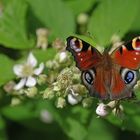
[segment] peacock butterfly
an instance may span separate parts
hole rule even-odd
[[[140,36],[135,38],[131,41],[123,45],[122,45],[116,49],[115,49],[110,55],[108,51],[104,51],[102,55],[97,49],[86,42],[76,37],[72,36],[71,36],[67,38],[67,45],[66,49],[72,53],[76,62],[76,66],[82,71],[81,78],[83,82],[83,83],[87,88],[88,89],[91,96],[96,97],[102,100],[107,100],[105,99],[114,100],[132,97],[133,89],[133,88],[136,83],[138,79],[138,74],[139,74],[138,70],[140,67]]]

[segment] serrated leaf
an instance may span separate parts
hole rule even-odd
[[[74,17],[70,9],[65,5],[63,1],[59,0],[41,0],[27,0],[29,3],[31,7],[32,11],[37,18],[42,22],[42,27],[43,25],[50,30],[50,35],[53,39],[57,37],[59,37],[65,39],[69,34],[74,33],[75,29],[75,26]]]
[[[4,55],[0,54],[0,85],[1,85],[5,83],[14,78],[13,67],[14,63],[11,59]]]
[[[97,43],[102,46],[102,45],[105,46],[109,44],[110,44],[111,37],[115,34],[116,34],[121,38],[127,33],[131,26],[131,25],[134,21],[134,20],[139,8],[139,1],[137,0],[134,1],[130,0],[125,0],[122,2],[121,0],[111,1],[113,0],[108,0],[104,1],[102,0],[97,7],[93,12],[88,26],[88,30],[95,38]]]
[[[22,49],[29,48],[33,47],[33,41],[32,39],[28,39],[26,28],[26,19],[27,7],[27,3],[23,0],[11,0],[13,1],[9,1],[9,2],[4,10],[4,11],[1,17],[0,18],[0,44],[2,44],[6,47],[18,49]]]

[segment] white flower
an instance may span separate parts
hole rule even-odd
[[[37,81],[35,77],[34,78],[35,74],[37,76],[42,73],[42,72],[44,68],[44,64],[42,63],[40,63],[38,68],[36,68],[37,64],[37,60],[32,53],[29,53],[29,55],[27,59],[26,63],[22,64],[16,64],[13,68],[14,73],[16,74],[18,78],[22,78],[21,79],[18,84],[15,85],[14,89],[17,90],[21,89],[22,88],[26,85],[28,87],[32,87],[36,85]]]
[[[96,109],[96,114],[102,117],[106,117],[104,116],[108,115],[109,111],[108,113],[108,106],[102,103],[100,103]]]
[[[74,89],[70,89],[71,93],[68,94],[68,102],[72,105],[78,104],[82,99],[82,97],[78,94],[77,94],[72,90]]]

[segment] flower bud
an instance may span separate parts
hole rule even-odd
[[[65,98],[59,97],[56,102],[56,107],[59,108],[64,108],[66,105],[66,100],[64,99]]]
[[[55,38],[57,39],[53,42],[52,46],[57,49],[60,50],[64,48],[65,44],[60,38]]]
[[[29,89],[25,90],[25,95],[26,93],[27,97],[32,98],[37,94],[38,90],[36,87],[30,87],[32,88],[27,88]]]
[[[50,112],[47,111],[49,110],[43,109],[45,110],[41,110],[40,114],[40,118],[42,122],[47,123],[52,123],[53,119],[53,118]]]
[[[102,117],[104,117],[108,115],[109,113],[109,112],[108,108],[109,110],[108,106],[102,103],[101,103],[97,106],[96,110],[96,114]]]
[[[39,48],[42,48],[44,51],[48,46],[48,40],[49,30],[44,28],[40,28],[36,30],[37,40],[37,45],[35,45]]]
[[[45,65],[46,65],[47,68],[50,69],[54,70],[59,68],[60,66],[57,61],[53,60],[48,60]]]
[[[90,97],[86,98],[84,98],[82,102],[83,107],[86,108],[91,107],[92,103],[93,103],[93,99]]]
[[[78,24],[82,24],[82,25],[87,23],[89,18],[87,14],[86,13],[82,13],[78,15],[77,20]]]
[[[81,96],[72,89],[69,90],[68,98],[68,102],[72,105],[78,104],[82,99],[82,96]]]
[[[54,91],[50,88],[46,88],[43,95],[43,99],[52,99],[54,96]]]
[[[3,88],[4,88],[4,90],[8,93],[12,92],[15,86],[15,82],[13,81],[9,81],[9,82],[5,84]]]
[[[61,86],[58,82],[54,82],[56,83],[53,83],[53,91],[56,91],[57,92],[61,90]]]
[[[61,52],[57,54],[55,58],[57,62],[58,61],[60,63],[66,63],[69,57],[68,56],[67,52]]]
[[[38,76],[37,83],[40,85],[42,85],[46,83],[47,81],[47,76],[45,74],[41,74]]]
[[[87,90],[85,86],[81,84],[76,84],[72,86],[71,85],[71,90],[72,88],[75,94],[78,93],[76,94],[82,96],[87,95]]]
[[[69,104],[73,105],[78,104],[79,101],[71,94],[68,94],[68,100]]]
[[[108,103],[107,106],[108,106],[113,109],[116,105],[116,101],[112,101]]]
[[[19,98],[15,97],[14,96],[11,100],[11,106],[15,106],[20,104],[21,102],[21,100]]]

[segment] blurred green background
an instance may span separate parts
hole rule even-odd
[[[15,63],[25,58],[28,52],[32,49],[39,61],[46,61],[53,58],[55,52],[50,46],[50,49],[46,51],[39,50],[35,48],[36,40],[36,30],[39,28],[46,28],[50,30],[49,38],[48,40],[50,45],[56,38],[60,38],[64,41],[69,36],[73,34],[80,34],[86,36],[90,36],[93,40],[86,40],[92,43],[105,47],[110,45],[113,36],[117,36],[122,40],[130,40],[134,37],[139,35],[140,31],[140,0],[63,0],[2,0],[0,3],[0,87],[0,140],[56,140],[54,139],[63,140],[118,140],[131,139],[140,140],[140,106],[139,102],[136,104],[127,101],[123,103],[125,115],[125,119],[123,120],[110,114],[107,118],[98,118],[95,113],[97,100],[91,108],[84,108],[80,105],[72,106],[67,106],[63,109],[57,109],[52,102],[38,98],[32,99],[28,99],[21,104],[13,107],[9,106],[11,96],[7,95],[3,89],[3,85],[10,80],[16,78],[12,71],[12,68]],[[53,121],[51,122],[46,122],[41,119],[41,111],[48,112],[52,115]],[[138,101],[140,92],[137,91]]]

